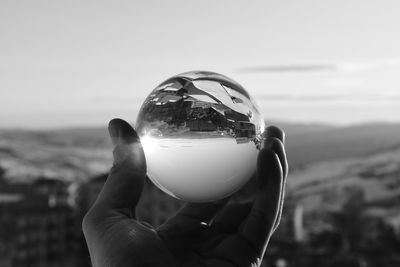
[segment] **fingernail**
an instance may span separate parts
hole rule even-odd
[[[118,138],[119,136],[119,134],[118,129],[113,126],[109,126],[108,128],[110,137],[113,138]]]
[[[265,134],[267,139],[273,137],[275,137],[281,140],[283,144],[284,142],[285,144],[285,133],[279,128],[275,126],[269,126],[267,129]]]
[[[137,142],[139,141],[139,137],[135,130],[134,130],[130,124],[125,121],[121,119],[114,119],[110,121],[109,125],[110,133],[111,137],[120,141],[122,141],[129,144],[132,143]]]

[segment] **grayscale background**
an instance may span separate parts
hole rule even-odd
[[[290,165],[283,222],[271,242],[263,264],[267,266],[287,267],[292,266],[400,266],[400,1],[382,0],[208,1],[100,1],[0,0],[0,267],[29,266],[91,266],[81,231],[81,218],[93,202],[106,178],[113,154],[106,127],[109,120],[117,116],[134,123],[142,102],[154,87],[173,75],[192,70],[208,70],[224,74],[242,84],[258,103],[267,125],[279,125],[287,134],[287,151]],[[147,183],[141,205],[141,217],[158,226],[182,204]]]

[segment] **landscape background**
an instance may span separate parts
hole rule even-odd
[[[207,70],[223,74],[239,82],[256,101],[267,123],[282,127],[287,133],[287,151],[290,167],[283,220],[271,241],[263,265],[276,267],[347,266],[370,267],[400,266],[399,220],[400,202],[400,22],[400,0],[289,0],[285,1],[245,0],[218,1],[150,0],[144,1],[126,0],[110,1],[0,0],[0,267],[51,266],[90,266],[88,254],[81,230],[81,220],[101,189],[111,163],[111,145],[106,128],[109,119],[119,117],[133,123],[144,100],[153,88],[173,75],[194,70]],[[150,183],[146,183],[139,210],[142,219],[158,226],[183,204],[162,193]],[[237,201],[252,194],[255,183],[251,182],[233,198]]]
[[[392,123],[382,123],[364,124],[342,127],[319,124],[297,124],[273,121],[268,123],[280,126],[286,133],[287,139],[286,146],[290,168],[287,184],[286,202],[282,225],[271,243],[270,255],[266,257],[266,266],[312,266],[316,263],[320,266],[369,266],[393,266],[400,261],[399,243],[400,231],[400,124]],[[53,130],[0,130],[0,166],[3,170],[3,179],[15,185],[28,183],[30,187],[35,187],[35,180],[63,181],[68,189],[68,205],[79,211],[73,229],[82,248],[74,257],[85,259],[85,244],[79,238],[80,226],[79,219],[96,196],[104,181],[112,160],[112,147],[106,127],[94,127],[90,128],[68,128]],[[154,224],[159,224],[176,211],[182,203],[162,193],[148,183],[144,194],[149,194],[142,205],[143,218]],[[88,185],[94,189],[94,196],[86,196],[89,200],[83,200],[79,193]],[[53,266],[63,266],[67,263],[60,263],[54,255]],[[3,204],[0,193],[0,204],[6,205],[3,187]],[[336,262],[331,262],[333,258],[326,259],[327,254],[334,258]],[[342,242],[347,237],[350,245]],[[0,234],[0,241],[7,243],[6,239],[2,239]],[[382,234],[385,240],[378,240]],[[100,181],[99,185],[90,181]],[[29,251],[29,246],[22,246]],[[65,242],[69,242],[67,236]],[[376,248],[378,242],[380,247]]]

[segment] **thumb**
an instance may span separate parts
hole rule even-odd
[[[95,204],[102,207],[102,209],[107,209],[116,210],[125,214],[130,217],[135,217],[135,208],[139,200],[143,187],[146,174],[146,163],[143,149],[138,136],[134,129],[125,121],[121,119],[112,119],[109,124],[109,133],[115,147],[113,153],[114,159],[114,163],[106,182]]]

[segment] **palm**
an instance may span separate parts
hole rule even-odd
[[[232,248],[232,242],[235,238],[237,242],[242,242],[239,236],[235,235],[231,236],[223,233],[214,233],[208,234],[206,229],[203,237],[196,238],[186,239],[185,245],[181,246],[172,245],[167,241],[163,240],[163,244],[169,249],[180,266],[184,267],[203,266],[213,267],[220,266],[251,266],[257,262],[259,258],[255,256],[254,259],[241,259],[240,262],[246,261],[246,265],[239,265],[238,259],[232,259],[232,254],[240,252],[231,250]],[[253,255],[256,255],[255,251]]]
[[[153,265],[156,266],[158,261],[165,264],[169,262],[174,266],[190,267],[197,266],[257,266],[260,260],[259,255],[240,234],[240,224],[248,214],[251,206],[248,204],[232,204],[227,206],[218,214],[214,218],[215,213],[223,206],[223,202],[218,204],[189,204],[176,215],[156,230],[122,214],[108,230],[106,235],[102,237],[106,240],[113,239],[124,245],[117,248],[113,247],[120,255],[123,249],[127,254],[136,258],[136,256],[130,252],[134,251]],[[208,221],[214,216],[213,224],[209,225],[203,221]],[[136,240],[140,237],[143,240],[138,247]],[[103,240],[98,243],[108,243]],[[237,258],[231,255],[239,255]]]
[[[260,251],[255,251],[251,246],[242,233],[244,222],[249,213],[251,208],[251,204],[231,204],[224,206],[225,201],[217,203],[199,204],[188,204],[175,216],[170,219],[156,230],[158,234],[177,260],[184,266],[193,266],[194,262],[201,266],[249,266],[253,263],[259,260]]]

